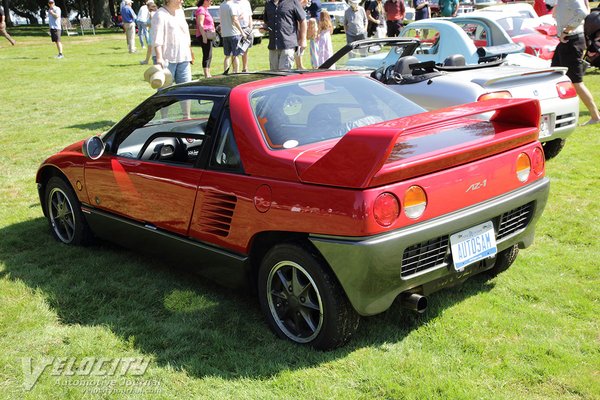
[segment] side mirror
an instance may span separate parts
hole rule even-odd
[[[85,141],[82,147],[82,151],[85,156],[86,157],[92,160],[96,160],[100,158],[103,154],[105,149],[105,145],[99,136],[95,136],[90,138]]]

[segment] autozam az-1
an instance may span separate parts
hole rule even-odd
[[[342,70],[307,73],[271,73],[239,74],[173,86],[151,96],[105,134],[72,144],[43,162],[36,177],[42,207],[55,237],[64,244],[86,244],[94,235],[148,253],[167,255],[173,264],[189,264],[204,275],[230,287],[248,286],[256,291],[267,321],[278,337],[328,350],[346,342],[358,326],[359,318],[384,312],[398,296],[405,306],[423,312],[428,295],[484,271],[497,273],[509,267],[520,249],[532,244],[535,225],[545,206],[550,184],[545,176],[543,148],[537,139],[540,109],[536,100],[499,99],[428,112],[373,79]],[[483,113],[491,115],[486,120],[473,117]]]

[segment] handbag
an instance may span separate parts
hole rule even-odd
[[[205,33],[207,40],[215,40],[216,38],[216,32],[214,31],[209,31],[205,30]]]

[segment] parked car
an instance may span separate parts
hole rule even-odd
[[[213,46],[218,47],[222,46],[222,38],[220,30],[220,23],[219,6],[209,6],[208,10],[212,17],[213,18],[216,30],[216,37],[213,41]],[[197,7],[185,7],[184,11],[189,28],[190,34],[193,40],[195,40],[196,29],[195,14]],[[264,24],[262,20],[254,18],[254,13],[253,16],[253,27],[252,34],[254,38],[253,43],[257,44],[261,43],[262,39],[265,35],[261,28],[262,28]]]
[[[322,2],[321,4],[323,9],[327,10],[331,18],[332,24],[335,32],[339,32],[343,30],[344,26],[345,12],[349,5],[344,1],[334,1],[330,2]]]
[[[368,39],[345,46],[324,63],[321,68],[331,68],[357,70],[369,75],[381,69],[378,79],[388,84],[394,90],[428,110],[434,110],[446,107],[496,97],[531,98],[540,100],[541,113],[539,139],[543,144],[547,160],[554,157],[563,149],[567,137],[577,128],[579,112],[579,101],[572,83],[566,75],[566,68],[536,68],[502,65],[503,59],[492,62],[467,66],[463,54],[446,54],[447,59],[436,65],[433,60],[420,59],[421,42],[417,39],[399,38],[388,39]],[[410,66],[425,61],[424,65],[413,73]]]
[[[360,317],[384,312],[398,296],[406,307],[423,312],[429,294],[482,272],[499,273],[510,266],[520,249],[533,243],[535,225],[546,204],[550,182],[544,175],[543,149],[537,139],[539,104],[536,100],[499,99],[429,113],[373,79],[342,70],[307,73],[272,73],[238,74],[174,86],[157,92],[104,134],[72,144],[43,162],[36,176],[41,203],[54,237],[63,244],[84,244],[94,235],[148,254],[159,254],[177,266],[187,262],[203,274],[231,287],[248,286],[256,291],[267,322],[278,336],[326,350],[343,344],[356,331]],[[492,112],[490,120],[474,119],[473,115]]]
[[[420,61],[433,61],[441,65],[449,55],[460,54],[464,56],[467,64],[474,65],[505,55],[504,64],[525,66],[537,68],[545,68],[550,66],[550,62],[526,53],[524,45],[513,41],[497,22],[484,16],[472,17],[470,13],[463,16],[447,19],[438,18],[415,21],[405,26],[399,36],[420,38],[421,46],[415,54]]]
[[[556,36],[556,28],[553,35],[547,35],[549,27],[541,24],[538,18],[532,18],[524,16],[520,13],[506,11],[501,13],[483,9],[458,19],[453,19],[454,22],[463,27],[470,24],[479,23],[478,17],[482,16],[495,21],[511,38],[516,43],[522,43],[525,47],[525,52],[545,60],[552,60],[553,55],[559,40]],[[483,45],[486,45],[485,40]]]

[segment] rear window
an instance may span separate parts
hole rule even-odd
[[[352,129],[423,112],[422,108],[381,84],[368,78],[359,76],[342,76],[307,80],[256,91],[251,96],[251,105],[257,121],[269,146],[274,149],[291,148],[301,145],[341,137]]]

